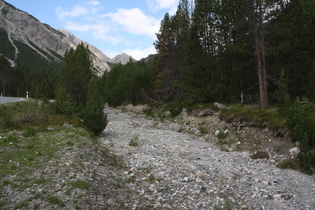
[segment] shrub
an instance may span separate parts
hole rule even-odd
[[[14,125],[13,114],[12,116],[11,110],[6,107],[7,106],[2,105],[1,107],[0,105],[0,122],[4,124],[5,127],[10,127]]]
[[[73,114],[75,110],[75,106],[73,101],[71,95],[67,93],[65,89],[62,87],[58,87],[56,94],[56,108],[58,113],[63,114],[70,116],[73,115]]]
[[[138,136],[135,136],[134,138],[130,140],[129,145],[130,146],[134,147],[139,145],[138,142]]]
[[[288,106],[286,114],[287,116],[287,126],[289,130],[293,132],[294,137],[300,142],[300,148],[302,152],[308,152],[310,149],[313,144],[314,146],[314,139],[311,138],[315,136],[314,129],[312,123],[312,121],[309,116],[307,112],[301,105],[299,98],[298,98]]]
[[[102,95],[100,91],[99,90],[101,87],[101,80],[95,76],[94,75],[91,79],[88,90],[88,96],[86,105],[83,109],[81,113],[81,116],[83,120],[85,125],[96,135],[100,134],[105,128],[107,124],[107,117],[103,111],[104,107],[104,103]]]
[[[281,114],[285,114],[288,104],[289,106],[290,101],[290,97],[288,93],[288,78],[285,74],[283,69],[281,72],[279,81],[277,82],[278,88],[275,92],[275,97],[277,102],[278,108],[279,106],[279,111]]]

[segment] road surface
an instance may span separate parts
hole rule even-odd
[[[25,98],[21,98],[9,97],[0,97],[0,104],[9,103],[21,101],[25,100]]]

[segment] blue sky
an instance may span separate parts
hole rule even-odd
[[[156,39],[155,33],[159,32],[160,23],[166,12],[169,12],[171,15],[175,13],[179,0],[4,0],[19,9],[25,11],[41,21],[48,24],[54,28],[59,29],[59,28],[67,30],[82,40],[86,41],[95,46],[105,54],[112,58],[116,55],[122,53],[126,53],[138,60],[148,55],[156,52],[154,48],[153,43]]]

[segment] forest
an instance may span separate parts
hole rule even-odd
[[[315,28],[315,2],[311,0],[284,1],[280,0],[242,0],[238,1],[224,0],[197,0],[193,2],[181,0],[175,15],[166,14],[161,22],[160,30],[157,34],[157,39],[154,43],[157,52],[153,63],[130,63],[124,66],[120,65],[115,67],[108,73],[103,78],[107,87],[105,93],[108,103],[115,105],[126,103],[150,102],[161,104],[173,101],[185,101],[189,103],[197,103],[218,101],[228,103],[240,102],[242,93],[246,102],[259,104],[264,108],[276,102],[275,94],[282,71],[288,79],[288,92],[292,99],[298,97],[314,101],[315,63],[315,44],[314,40]]]

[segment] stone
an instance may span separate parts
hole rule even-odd
[[[300,149],[297,147],[295,147],[289,150],[289,151],[291,155],[292,156],[296,157],[300,152]]]
[[[280,194],[276,194],[272,196],[274,197],[273,198],[277,200],[281,200],[281,195]]]
[[[201,178],[203,178],[205,176],[204,172],[200,171],[199,170],[196,174],[196,177]]]
[[[223,109],[229,109],[229,107],[220,103],[216,102],[212,103],[218,108],[222,110]]]
[[[163,207],[161,203],[159,202],[154,205],[154,209],[159,209]]]

